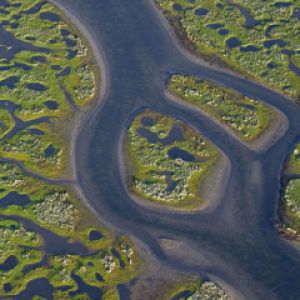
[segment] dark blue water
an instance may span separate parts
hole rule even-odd
[[[44,103],[48,109],[53,110],[57,110],[59,106],[57,102],[52,100],[48,100],[44,102]]]
[[[177,147],[172,147],[168,152],[168,154],[171,159],[175,159],[179,158],[183,160],[183,161],[190,162],[195,161],[195,157],[185,150],[181,149]]]
[[[178,3],[174,3],[173,5],[173,9],[178,12],[182,11],[182,6]]]
[[[44,85],[39,83],[30,83],[26,84],[27,87],[28,88],[35,91],[41,91],[41,92],[46,90],[48,89],[47,86]]]
[[[246,46],[241,46],[240,49],[241,52],[256,52],[261,50],[257,47],[253,45],[248,45]]]
[[[0,199],[0,207],[5,208],[12,205],[23,206],[24,206],[30,203],[31,202],[30,198],[26,195],[20,195],[19,193],[15,192],[11,192],[8,194]]]
[[[103,238],[103,236],[99,231],[95,230],[91,230],[89,233],[89,240],[91,241],[95,241],[99,240]]]
[[[229,34],[229,30],[227,29],[220,29],[219,31],[218,29],[218,34],[222,35],[225,36],[223,35],[228,35]]]
[[[208,10],[205,8],[199,8],[195,9],[195,15],[200,16],[206,16],[208,14]]]
[[[54,70],[58,71],[62,69],[63,68],[59,65],[51,65],[51,69]]]
[[[121,256],[119,252],[115,249],[113,248],[111,251],[114,257],[118,259],[119,263],[121,269],[124,269],[125,265],[124,261],[123,261]]]
[[[19,300],[27,300],[31,299],[35,296],[38,296],[43,297],[48,300],[52,300],[53,298],[53,294],[52,296],[53,291],[53,287],[46,278],[38,278],[40,279],[35,279],[28,283],[25,290],[24,289],[21,293],[14,297],[14,299]]]
[[[60,30],[62,37],[68,37],[66,36],[70,35],[70,31],[69,31],[66,29],[62,29]]]
[[[213,24],[208,24],[207,27],[214,29],[218,29],[224,27],[224,24],[218,23],[211,23]]]
[[[18,259],[13,255],[9,256],[6,260],[5,258],[5,261],[0,263],[0,271],[4,271],[5,272],[15,268],[16,267],[18,263]]]
[[[77,275],[73,273],[72,276],[72,277],[75,281],[77,284],[78,288],[76,291],[72,291],[68,294],[71,296],[74,296],[79,295],[82,293],[86,293],[89,297],[89,299],[94,300],[101,300],[102,298],[103,293],[101,289],[94,286],[88,285]]]
[[[31,62],[38,62],[45,63],[47,62],[47,58],[44,56],[32,56],[31,58]]]
[[[288,7],[292,5],[292,2],[286,1],[278,1],[274,3],[274,7],[275,6],[279,8],[284,8]]]
[[[15,88],[15,87],[19,82],[19,77],[17,76],[12,76],[10,77],[9,77],[1,81],[0,82],[0,87],[2,86],[6,86],[11,89]]]
[[[54,13],[50,12],[44,12],[40,14],[40,18],[44,20],[52,21],[53,22],[57,22],[61,20],[60,16]]]
[[[279,24],[271,24],[273,25],[269,25],[265,31],[265,36],[269,38],[271,38],[271,33],[272,29],[276,28],[280,26]]]
[[[295,8],[295,9],[293,13],[293,17],[299,20],[300,22],[300,7],[299,7]]]
[[[177,184],[177,181],[174,181],[172,178],[173,172],[168,171],[164,171],[159,174],[166,176],[165,177],[165,181],[167,185],[167,187],[166,191],[168,192],[172,192],[175,188]]]
[[[52,144],[50,145],[45,149],[44,154],[44,155],[46,158],[51,157],[55,155],[57,151],[56,150],[55,148]]]
[[[46,255],[45,254],[41,261],[36,263],[25,265],[22,270],[22,273],[25,275],[33,270],[34,270],[41,267],[46,265],[48,263],[48,259]]]
[[[144,126],[151,127],[155,124],[154,121],[154,119],[150,117],[143,117],[141,120],[141,124]]]
[[[266,65],[271,69],[273,69],[277,67],[277,64],[273,62],[271,62]]]
[[[28,71],[32,69],[32,67],[26,64],[15,62],[14,65],[16,68],[20,68],[24,70],[24,71]]]
[[[103,277],[102,277],[100,273],[96,273],[95,276],[96,279],[100,282],[104,282],[105,281]]]
[[[34,5],[30,8],[22,11],[23,14],[33,14],[38,13],[41,9],[42,6],[48,2],[46,1],[40,1]]]
[[[45,132],[39,129],[35,128],[30,128],[29,131],[31,134],[36,135],[44,135],[45,133]]]
[[[76,40],[71,39],[67,38],[64,38],[64,42],[66,43],[67,47],[68,47],[72,48],[76,46],[77,43]]]
[[[12,285],[9,283],[5,283],[3,286],[3,290],[7,293],[11,291],[12,289]]]
[[[285,47],[286,43],[286,42],[281,39],[270,39],[272,40],[267,40],[263,42],[265,48],[269,49],[270,48],[275,45],[277,45],[282,48]]]
[[[71,60],[71,59],[75,57],[77,53],[77,51],[71,49],[67,49],[68,54],[67,55],[67,59]]]
[[[228,39],[227,38],[226,43],[227,47],[231,48],[230,49],[238,47],[242,44],[241,43],[236,37],[232,37]]]
[[[174,126],[167,137],[163,138],[159,138],[157,134],[152,132],[146,128],[138,128],[137,130],[138,134],[147,139],[149,143],[160,143],[164,145],[169,145],[177,141],[181,141],[184,139],[182,130],[180,127]]]
[[[64,76],[68,76],[70,74],[71,70],[71,68],[69,67],[67,67],[65,68],[59,72],[57,73],[57,77]]]
[[[131,300],[132,298],[130,296],[130,292],[127,286],[123,284],[118,284],[117,287],[120,299],[121,300]]]
[[[245,20],[244,26],[247,28],[252,28],[260,24],[260,22],[254,18],[253,17],[249,11],[244,7],[241,5],[240,4],[229,1],[226,1],[231,4],[235,7],[239,9],[240,13],[244,16]]]

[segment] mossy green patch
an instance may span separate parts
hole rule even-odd
[[[125,143],[125,152],[128,163],[128,183],[131,191],[141,197],[166,205],[184,209],[190,209],[199,207],[203,202],[199,194],[200,183],[213,167],[219,155],[218,151],[215,147],[192,128],[185,123],[170,116],[164,115],[148,110],[146,110],[135,118],[130,127],[127,133]]]
[[[293,179],[291,180],[290,180],[285,190],[284,201],[284,213],[285,225],[286,225],[296,232],[297,235],[300,235],[300,179]]]
[[[0,138],[2,138],[11,130],[12,130],[15,124],[15,122],[9,111],[5,109],[0,109]]]
[[[300,174],[300,143],[297,143],[295,147],[290,156],[287,163],[286,172],[289,173]]]
[[[1,14],[0,19],[3,23],[0,29],[13,43],[2,46],[8,57],[0,60],[0,101],[6,101],[12,108],[11,113],[5,108],[0,108],[0,155],[3,160],[0,164],[0,213],[5,220],[0,220],[0,264],[13,255],[17,260],[8,270],[0,270],[0,296],[8,297],[20,294],[33,279],[45,278],[54,286],[53,299],[91,299],[84,293],[72,294],[78,287],[73,275],[77,275],[84,283],[102,289],[103,299],[118,299],[117,285],[127,282],[135,276],[141,263],[130,241],[123,237],[117,238],[100,224],[77,196],[72,186],[60,184],[60,179],[68,176],[71,131],[75,125],[73,121],[78,115],[82,107],[87,105],[95,98],[97,70],[90,50],[86,42],[75,28],[68,23],[64,14],[49,2],[37,0],[10,1],[5,9],[8,14]],[[85,255],[70,255],[66,248],[64,254],[47,253],[43,246],[43,240],[37,233],[27,229],[16,221],[9,221],[11,215],[15,218],[22,217],[65,238],[70,242],[80,242],[87,250]],[[24,204],[12,200],[11,204],[7,202],[10,197],[18,196],[30,199]],[[58,290],[62,285],[70,285],[68,290]],[[99,233],[96,239],[90,238],[93,231]],[[7,137],[16,124],[17,131]],[[32,265],[25,273],[23,267]],[[21,164],[24,168],[10,161],[15,161]],[[43,299],[35,295],[32,299]],[[9,196],[3,203],[4,196]],[[42,259],[46,255],[46,262]]]
[[[291,1],[286,5],[277,4],[272,0],[263,1],[257,0],[250,1],[246,0],[197,0],[193,1],[177,0],[155,0],[174,26],[184,43],[190,50],[203,56],[213,62],[228,66],[253,78],[258,79],[276,89],[282,91],[292,97],[297,98],[300,92],[299,61],[300,28],[299,20],[292,14],[300,4],[299,0]],[[295,64],[295,68],[291,67],[291,62]],[[247,11],[248,15],[243,12],[241,8]]]
[[[195,78],[196,77],[178,75],[174,75],[169,79],[168,87],[169,91],[176,96],[200,109],[219,121],[230,129],[244,141],[248,142],[252,142],[268,129],[275,118],[275,113],[268,106],[249,98],[229,88],[217,85],[211,82]]]

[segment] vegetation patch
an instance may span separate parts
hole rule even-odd
[[[130,127],[127,133],[125,143],[125,151],[128,162],[128,174],[129,186],[132,192],[139,196],[158,203],[179,208],[187,209],[198,208],[203,202],[199,194],[200,186],[202,181],[210,172],[214,166],[219,154],[216,148],[202,136],[192,128],[183,122],[170,116],[164,115],[148,110],[146,110],[135,118]]]
[[[244,141],[249,142],[253,141],[257,138],[270,127],[271,123],[274,119],[275,113],[267,106],[251,99],[229,88],[217,85],[211,82],[195,78],[195,77],[179,75],[173,75],[168,82],[168,90],[174,95],[185,101],[194,105],[216,119],[230,129]]]
[[[0,236],[0,296],[6,298],[20,295],[36,280],[46,280],[54,288],[49,298],[58,300],[65,299],[119,299],[117,288],[118,284],[125,284],[136,275],[140,261],[129,240],[125,237],[116,237],[102,226],[78,198],[71,185],[63,184],[68,169],[70,146],[70,130],[74,116],[96,96],[96,67],[86,43],[74,27],[68,24],[63,13],[47,1],[33,0],[14,1],[1,1],[0,24],[1,45],[0,64]],[[32,299],[44,299],[38,295],[32,295]],[[66,246],[61,246],[60,242],[65,242]]]
[[[286,171],[287,173],[296,174],[300,174],[300,143],[297,143],[295,147],[290,156],[287,163]]]
[[[5,109],[1,109],[0,107],[0,139],[4,137],[5,137],[6,134],[14,127],[15,123],[15,122],[9,111]]]
[[[183,43],[192,51],[212,62],[227,66],[253,78],[258,79],[278,90],[282,91],[291,97],[298,98],[300,93],[300,53],[299,49],[300,39],[300,26],[297,8],[300,4],[298,0],[287,2],[268,0],[264,1],[256,0],[251,1],[245,0],[197,0],[193,1],[179,0],[155,0],[171,22]]]
[[[213,282],[209,281],[204,281],[200,280],[198,281],[190,281],[183,284],[177,286],[166,295],[166,299],[187,300],[197,300],[201,299],[208,300],[212,299],[217,300],[229,300],[234,299],[229,295],[218,285]]]
[[[291,179],[288,183],[285,189],[284,200],[284,216],[283,214],[284,222],[284,229],[290,237],[292,237],[298,239],[300,238],[300,179]]]

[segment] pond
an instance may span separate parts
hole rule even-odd
[[[164,145],[169,145],[177,141],[182,141],[184,138],[183,133],[181,128],[177,126],[174,126],[167,137],[163,138],[159,138],[158,135],[159,134],[154,133],[149,130],[145,128],[138,128],[137,133],[138,131],[138,134],[147,139],[149,143],[160,143]]]
[[[48,100],[44,102],[44,103],[48,109],[53,110],[57,110],[59,106],[57,102],[52,100]]]
[[[235,37],[232,37],[226,40],[226,42],[227,47],[231,48],[229,49],[235,48],[240,46],[241,44],[240,40]]]
[[[20,195],[19,193],[15,192],[11,192],[8,194],[0,199],[0,206],[1,208],[5,208],[12,205],[23,206],[25,206],[31,202],[31,199],[26,195]]]
[[[28,83],[26,84],[27,88],[32,90],[41,92],[46,90],[48,89],[45,85],[38,83]]]
[[[0,263],[0,271],[8,271],[13,269],[17,266],[18,262],[18,259],[13,255],[9,256],[3,263]]]
[[[56,151],[55,147],[51,144],[52,145],[50,145],[46,148],[44,152],[44,156],[47,158],[52,157],[55,155]]]
[[[89,240],[91,241],[95,241],[99,240],[103,238],[103,236],[99,231],[95,230],[91,230],[89,233]]]
[[[200,16],[206,16],[208,14],[208,10],[205,8],[197,8],[195,11],[195,15]]]
[[[60,16],[54,13],[48,12],[44,12],[40,14],[40,18],[44,20],[52,21],[53,22],[57,22],[61,20]]]
[[[72,275],[72,279],[74,279],[77,285],[77,290],[69,292],[70,297],[71,296],[75,296],[78,295],[82,293],[86,293],[89,297],[89,299],[96,300],[101,300],[102,298],[103,293],[101,289],[94,286],[89,285],[84,282],[81,277],[73,273]]]
[[[184,150],[177,147],[172,147],[168,152],[168,154],[171,159],[175,159],[179,158],[184,161],[189,162],[195,161],[195,157],[188,152]]]

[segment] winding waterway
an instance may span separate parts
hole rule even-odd
[[[182,271],[208,275],[226,282],[248,299],[300,299],[300,252],[280,237],[274,228],[274,213],[279,196],[280,184],[280,174],[284,161],[294,142],[300,135],[300,107],[283,96],[251,81],[193,60],[181,51],[162,23],[158,13],[150,4],[149,0],[56,0],[68,11],[79,19],[90,32],[103,54],[105,60],[107,81],[106,90],[101,103],[93,113],[91,118],[83,124],[76,142],[76,160],[78,181],[87,200],[103,221],[142,241],[149,251],[161,264]],[[127,194],[122,183],[118,154],[120,136],[135,112],[140,111],[142,107],[149,107],[159,112],[173,115],[188,122],[216,144],[231,160],[231,172],[225,194],[219,204],[212,210],[190,214],[178,213],[145,207],[133,201]],[[201,113],[173,102],[165,96],[165,80],[169,73],[178,71],[188,73],[229,86],[251,97],[275,106],[289,118],[289,129],[274,145],[260,152],[251,151],[220,126]],[[171,251],[165,252],[160,243],[161,236],[184,242],[202,257],[206,257],[207,264],[199,259],[199,263],[192,262],[188,257],[184,260],[176,258]]]

